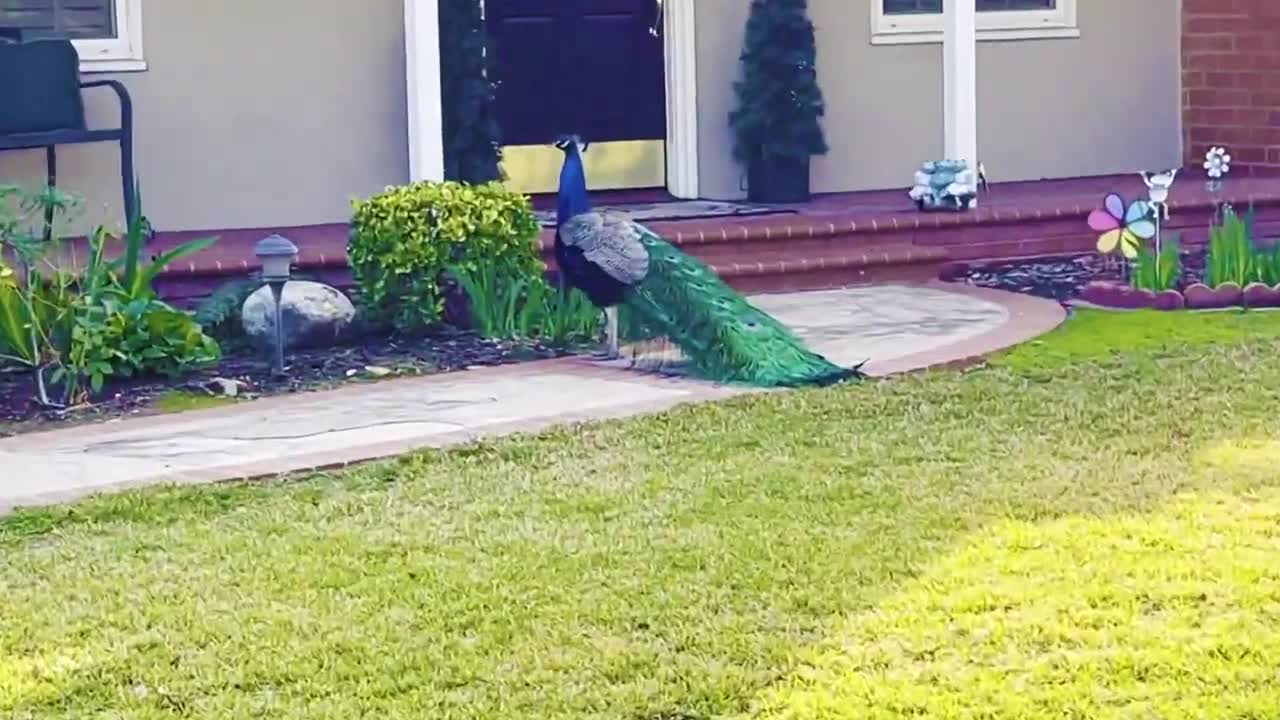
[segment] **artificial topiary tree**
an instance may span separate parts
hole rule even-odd
[[[492,79],[490,60],[494,55],[488,44],[480,0],[440,0],[439,7],[444,160],[446,179],[474,183],[482,183],[501,178],[499,166],[501,158],[500,133],[496,115],[496,86]]]
[[[752,180],[762,180],[761,174],[782,165],[795,175],[803,167],[804,183],[803,193],[807,196],[808,161],[811,156],[826,153],[828,149],[820,122],[825,110],[823,96],[817,81],[814,27],[807,15],[807,0],[753,0],[745,32],[744,48],[740,57],[742,76],[735,84],[738,105],[728,118],[735,136],[734,157],[748,167]]]

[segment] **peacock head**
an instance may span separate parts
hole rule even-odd
[[[581,154],[589,145],[576,135],[564,135],[556,140],[555,145],[565,153],[565,159],[560,174],[557,208],[557,228],[568,219],[591,210],[591,205],[588,195],[584,168]]]
[[[590,143],[583,140],[578,134],[565,134],[560,136],[555,140],[554,145],[567,154],[574,150],[579,154],[586,152]]]

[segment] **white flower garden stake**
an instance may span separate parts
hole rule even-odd
[[[1206,158],[1203,166],[1208,176],[1212,180],[1220,180],[1230,172],[1230,167],[1231,157],[1224,148],[1215,146],[1211,148],[1206,154]]]
[[[1207,151],[1203,166],[1209,179],[1206,184],[1206,190],[1215,195],[1221,191],[1225,177],[1230,171],[1231,156],[1224,147],[1214,146]],[[1215,215],[1220,215],[1223,206],[1221,202],[1215,200]]]

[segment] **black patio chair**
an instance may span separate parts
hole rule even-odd
[[[132,223],[137,217],[133,148],[133,117],[131,97],[123,84],[114,80],[80,81],[78,53],[70,40],[48,39],[23,42],[0,42],[0,151],[45,148],[48,185],[56,187],[57,169],[56,147],[62,145],[107,142],[118,143],[121,154],[121,173],[126,223]],[[113,90],[119,102],[120,119],[119,128],[89,129],[86,122],[82,90],[103,87]]]

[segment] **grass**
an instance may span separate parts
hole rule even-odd
[[[130,492],[58,509],[21,513],[0,522],[0,716],[19,718],[619,718],[641,720],[712,718],[1271,718],[1280,716],[1280,483],[1273,417],[1280,404],[1280,314],[1080,314],[1060,331],[964,374],[928,374],[837,389],[776,394],[475,446],[290,482]]]
[[[160,413],[173,413],[221,407],[236,403],[237,399],[220,395],[214,395],[178,390],[171,390],[155,398],[150,408]]]

